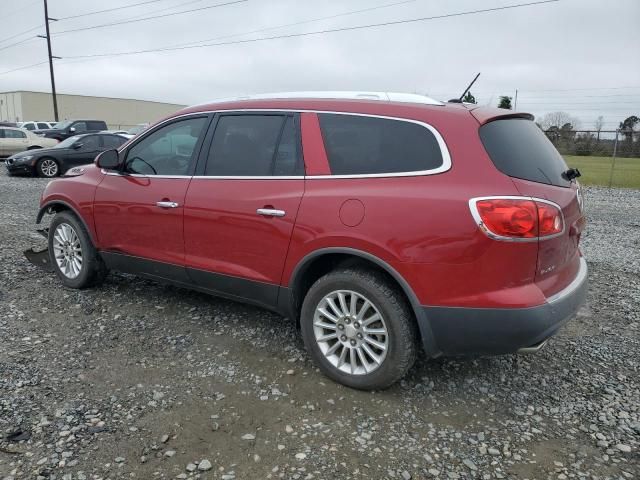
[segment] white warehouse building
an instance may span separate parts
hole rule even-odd
[[[151,123],[185,107],[182,105],[132,99],[63,94],[57,94],[59,120],[86,119],[104,120],[110,129],[126,129],[141,123]],[[16,122],[31,121],[54,121],[52,97],[51,93],[27,91],[12,91],[10,92],[0,92],[0,121]]]

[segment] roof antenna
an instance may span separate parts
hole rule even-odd
[[[451,103],[463,103],[463,99],[464,97],[474,84],[480,75],[481,73],[480,71],[474,78],[473,80],[464,91],[459,98],[449,100],[448,102]]]

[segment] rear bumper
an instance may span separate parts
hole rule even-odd
[[[512,353],[531,347],[536,347],[559,330],[575,313],[585,300],[588,288],[587,269],[586,261],[581,257],[579,271],[573,282],[560,292],[548,298],[546,303],[538,306],[523,308],[471,308],[449,307],[423,307],[422,323],[427,321],[427,325],[421,325],[421,331],[431,331],[436,350],[446,355],[497,354]]]

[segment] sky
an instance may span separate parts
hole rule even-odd
[[[531,3],[535,0],[144,0],[49,0],[49,16],[60,20],[50,23],[53,54],[62,58],[54,61],[58,93],[134,98],[190,105],[227,97],[257,93],[309,90],[337,90],[419,92],[444,101],[459,96],[478,71],[482,73],[472,90],[479,104],[497,105],[499,95],[517,96],[517,109],[532,113],[539,119],[551,111],[564,111],[578,119],[580,128],[591,129],[598,115],[604,118],[604,129],[614,129],[620,121],[632,114],[640,115],[640,0],[566,0],[478,13],[303,36],[297,34],[447,15]],[[34,36],[44,33],[43,0],[0,0],[0,92],[17,90],[50,91],[46,41]],[[205,42],[219,45],[130,55],[121,53]],[[119,52],[119,56],[91,57],[84,56]],[[162,18],[133,21],[158,15]],[[99,27],[125,21],[129,23]]]

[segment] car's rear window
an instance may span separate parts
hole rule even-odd
[[[480,127],[479,133],[483,144],[486,150],[497,169],[509,176],[535,182],[559,186],[567,186],[571,183],[561,175],[568,168],[564,160],[543,132],[533,121],[526,119],[505,119],[492,121]]]
[[[318,116],[332,175],[356,175],[416,172],[435,169],[443,165],[442,151],[434,134],[426,127],[416,123],[401,120],[355,115],[322,113]]]

